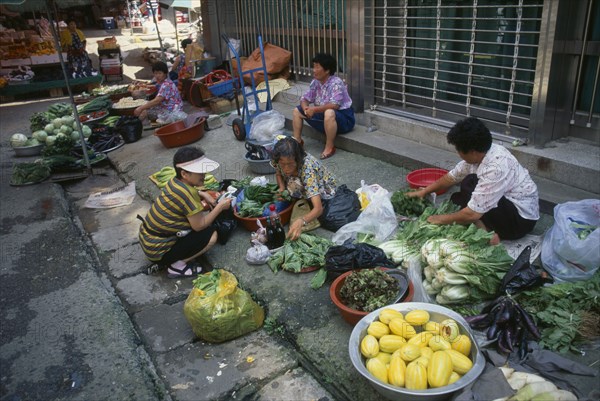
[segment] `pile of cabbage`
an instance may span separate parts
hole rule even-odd
[[[68,136],[74,141],[79,141],[80,136],[77,123],[73,116],[63,116],[52,120],[52,122],[46,125],[43,130],[34,131],[31,137],[41,143],[45,143],[46,145],[51,146],[59,136]],[[82,125],[83,136],[88,139],[92,132],[90,127],[86,125]]]

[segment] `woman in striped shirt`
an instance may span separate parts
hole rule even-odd
[[[223,199],[218,203],[208,194],[196,188],[203,186],[205,174],[213,171],[219,167],[218,163],[207,158],[202,150],[196,147],[183,147],[176,152],[173,160],[176,176],[169,181],[155,201],[144,219],[139,231],[139,238],[142,249],[148,259],[160,265],[168,266],[168,278],[191,277],[204,271],[194,259],[208,251],[217,242],[217,233],[213,224],[218,215],[231,207],[231,199]],[[206,201],[210,210],[205,211],[202,205],[202,200]]]

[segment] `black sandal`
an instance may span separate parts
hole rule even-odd
[[[193,277],[197,275],[202,273],[203,269],[200,265],[196,263],[191,262],[181,269],[179,269],[169,266],[168,271],[167,277],[171,279],[182,278]],[[169,271],[173,271],[177,273],[170,273]]]

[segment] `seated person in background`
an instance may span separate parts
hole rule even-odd
[[[304,142],[301,137],[304,120],[314,128],[326,134],[326,145],[319,158],[324,159],[333,156],[336,150],[334,143],[336,135],[349,132],[354,128],[355,118],[351,100],[345,84],[342,79],[334,75],[337,69],[337,62],[331,55],[319,53],[312,60],[314,77],[307,92],[302,96],[300,104],[293,112],[293,136],[302,146]]]
[[[492,143],[492,136],[488,128],[479,119],[471,117],[458,122],[447,134],[447,142],[453,145],[462,160],[448,173],[425,188],[412,192],[407,195],[423,197],[430,193],[445,189],[460,183],[460,192],[452,194],[451,201],[463,208],[453,214],[429,216],[428,221],[434,224],[466,224],[475,223],[478,227],[496,232],[491,244],[497,244],[501,239],[512,240],[521,238],[532,231],[539,217],[539,200],[537,187],[526,170],[505,147]]]
[[[82,31],[78,29],[75,21],[71,19],[68,23],[68,28],[62,31],[60,36],[61,46],[64,51],[67,52],[67,61],[69,69],[69,72],[73,78],[80,78],[95,75],[96,71],[92,67],[92,62],[86,50],[86,38]]]
[[[155,201],[140,226],[139,239],[143,252],[149,260],[168,267],[168,278],[191,277],[203,271],[194,259],[208,251],[217,241],[217,232],[212,224],[221,212],[230,208],[232,199],[223,199],[217,205],[210,195],[195,188],[204,185],[205,174],[213,171],[219,167],[218,163],[207,158],[201,149],[189,146],[180,148],[175,154],[173,160],[176,176],[169,181]],[[201,203],[204,199],[210,207],[211,211],[204,211]]]
[[[192,39],[185,39],[181,41],[181,47],[183,51],[180,55],[176,57],[171,67],[171,71],[169,72],[169,76],[172,81],[178,80],[179,74],[181,70],[185,65],[185,50],[188,45],[192,43]]]
[[[335,194],[337,186],[335,177],[313,156],[305,152],[298,142],[290,137],[278,140],[271,154],[271,165],[276,169],[276,179],[280,192],[287,189],[291,197],[298,199],[303,198],[309,200],[312,205],[312,210],[301,219],[296,220],[290,224],[287,238],[291,240],[297,240],[302,232],[302,227],[312,221],[319,218],[323,212],[323,206],[322,199],[331,199]]]
[[[152,70],[155,82],[159,87],[156,96],[145,104],[136,108],[133,114],[143,120],[147,118],[151,121],[155,121],[159,115],[167,115],[181,110],[183,106],[182,98],[174,82],[168,76],[168,68],[165,62],[160,61],[152,64]]]

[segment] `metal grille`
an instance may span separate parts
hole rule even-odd
[[[465,116],[475,116],[505,125],[507,133],[514,126],[527,127],[530,118],[543,0],[537,0],[395,0],[373,0],[368,30],[372,33],[372,52],[374,104],[423,116],[451,120],[456,120]]]
[[[296,74],[297,79],[308,78],[312,76],[312,57],[319,52],[329,53],[337,58],[339,75],[343,78],[346,74],[345,0],[235,0],[235,8],[237,33],[241,42],[241,54],[249,54],[258,46],[257,39],[257,30],[260,30],[264,40],[284,48],[292,52],[291,71]]]

